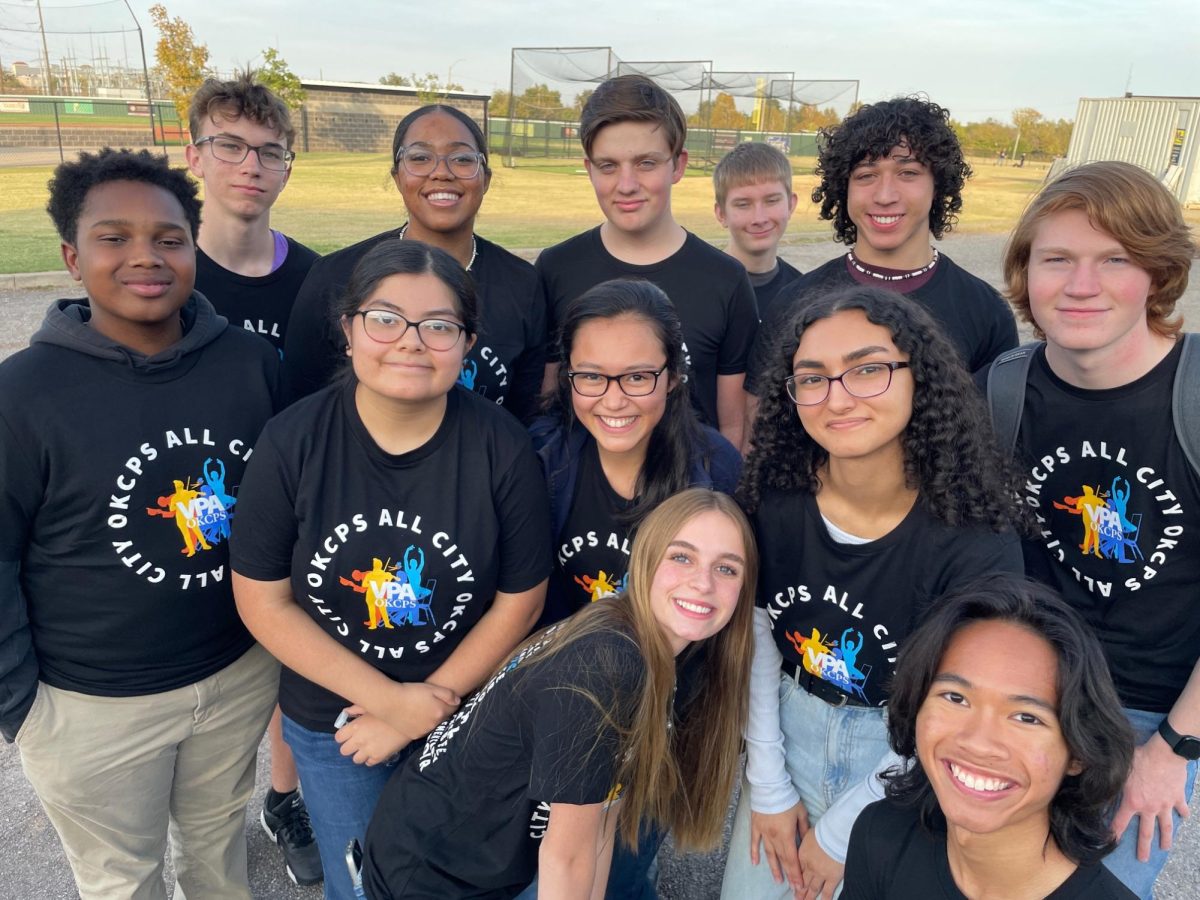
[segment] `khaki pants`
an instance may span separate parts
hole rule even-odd
[[[39,684],[36,699],[16,739],[24,769],[66,851],[82,899],[164,900],[163,868],[168,832],[179,887],[193,898],[249,900],[244,832],[245,808],[253,789],[256,751],[276,701],[279,664],[257,644],[235,662],[201,682],[163,693],[131,697],[91,696]]]

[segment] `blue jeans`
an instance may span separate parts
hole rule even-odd
[[[1136,853],[1140,817],[1135,815],[1125,830],[1116,849],[1104,859],[1104,865],[1127,887],[1144,900],[1150,900],[1153,896],[1153,887],[1159,873],[1168,860],[1169,852],[1161,849],[1159,845],[1159,831],[1156,823],[1152,841],[1150,860],[1144,863],[1137,860]],[[1155,734],[1165,714],[1125,708],[1124,712],[1135,732],[1137,746],[1142,745]],[[1189,807],[1194,791],[1197,773],[1197,761],[1190,761],[1187,767],[1186,796]],[[1173,826],[1177,833],[1181,820],[1177,813],[1172,813]]]
[[[884,714],[881,708],[834,707],[798,687],[790,676],[780,675],[780,724],[784,739],[787,771],[813,825],[842,794],[872,773],[888,749]],[[722,888],[722,900],[789,900],[793,895],[789,885],[775,883],[765,856],[761,854],[759,866],[752,865],[750,858],[750,807],[749,786],[744,782],[738,803]]]
[[[285,715],[282,719],[283,736],[294,756],[305,801],[318,845],[324,874],[324,900],[354,900],[356,894],[351,883],[345,856],[347,846],[353,838],[365,845],[365,832],[383,788],[393,772],[403,761],[370,767],[356,764],[348,757],[343,756],[333,734],[307,730]],[[419,745],[414,743],[406,747],[406,751]]]

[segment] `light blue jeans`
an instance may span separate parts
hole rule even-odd
[[[1140,818],[1135,816],[1126,828],[1116,849],[1104,859],[1104,865],[1127,887],[1144,900],[1150,900],[1153,896],[1153,887],[1159,873],[1166,864],[1170,853],[1159,848],[1159,831],[1156,823],[1151,846],[1151,854],[1148,862],[1139,862],[1136,857],[1137,840]],[[1135,732],[1136,744],[1140,746],[1155,734],[1164,714],[1128,708],[1124,708],[1124,712]],[[1197,774],[1197,761],[1188,762],[1186,789],[1187,803],[1191,805]],[[1173,825],[1176,835],[1182,818],[1176,813],[1172,813]]]
[[[787,772],[807,811],[811,826],[815,824],[837,798],[870,776],[888,748],[883,709],[846,706],[836,708],[798,687],[790,676],[780,675],[780,722],[784,740]],[[761,855],[759,866],[752,865],[750,858],[750,801],[748,785],[744,781],[737,809],[721,893],[722,900],[773,900],[788,900],[793,896],[789,885],[775,883],[765,856]]]

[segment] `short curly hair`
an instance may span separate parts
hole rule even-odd
[[[951,230],[962,207],[961,191],[973,172],[965,159],[958,139],[949,123],[950,114],[948,110],[920,96],[909,96],[864,105],[841,123],[821,130],[819,155],[816,172],[822,180],[812,193],[813,202],[820,204],[820,217],[834,222],[835,240],[850,245],[857,242],[857,229],[847,211],[848,188],[852,171],[861,161],[883,158],[898,144],[905,143],[918,160],[930,170],[934,181],[934,198],[929,214],[929,229],[937,240]]]
[[[1085,213],[1093,227],[1112,236],[1127,251],[1132,262],[1151,276],[1151,287],[1146,306],[1148,328],[1167,338],[1178,334],[1183,324],[1181,317],[1174,317],[1176,303],[1187,288],[1193,256],[1197,249],[1178,203],[1163,184],[1142,168],[1126,162],[1106,161],[1082,165],[1070,170],[1045,187],[1029,204],[1012,234],[1005,250],[1004,269],[1008,297],[1021,318],[1033,326],[1037,338],[1046,336],[1032,316],[1028,287],[1028,268],[1034,239],[1042,222],[1061,211],[1076,210]]]
[[[930,514],[948,525],[981,525],[996,531],[1028,531],[1029,514],[1018,500],[1019,481],[1013,467],[997,447],[988,411],[959,354],[927,312],[910,298],[874,287],[856,285],[819,295],[799,308],[786,323],[761,382],[764,388],[754,426],[751,449],[737,494],[747,511],[756,511],[763,490],[819,492],[821,472],[829,458],[827,451],[805,431],[783,381],[793,371],[793,360],[805,331],[813,324],[845,311],[860,310],[870,322],[888,329],[897,348],[907,356],[914,385],[911,417],[901,436],[906,479]]]
[[[95,186],[114,181],[126,181],[146,183],[166,190],[178,200],[187,219],[193,240],[197,237],[200,225],[201,207],[196,184],[189,178],[185,169],[171,167],[167,158],[144,150],[137,151],[105,147],[95,154],[82,151],[76,161],[60,163],[48,184],[49,200],[46,208],[62,240],[70,244],[76,243],[78,220],[88,194]]]

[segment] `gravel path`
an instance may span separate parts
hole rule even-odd
[[[23,775],[15,748],[0,741],[0,849],[0,900],[72,900],[77,897],[70,873],[56,836]],[[57,297],[79,295],[64,274],[40,279],[17,279],[25,286],[13,286],[13,276],[0,276],[0,359],[24,347],[50,302]],[[320,888],[297,888],[285,877],[278,855],[258,823],[257,816],[267,784],[267,749],[264,741],[259,757],[258,787],[250,806],[247,829],[253,896],[267,900],[321,900]],[[718,900],[726,849],[710,855],[676,857],[668,846],[660,856],[660,894],[663,900]],[[1168,867],[1159,878],[1156,895],[1161,900],[1193,900],[1200,895],[1200,828],[1193,826],[1183,829]],[[992,235],[970,235],[949,238],[940,245],[958,264],[998,287],[1002,284],[1000,263],[1004,237]],[[844,251],[840,245],[826,241],[788,245],[782,254],[805,272]],[[1180,304],[1187,320],[1200,324],[1200,263],[1194,264],[1191,287]],[[29,286],[37,281],[50,282],[49,286]],[[167,870],[168,883],[173,883],[173,874]]]

